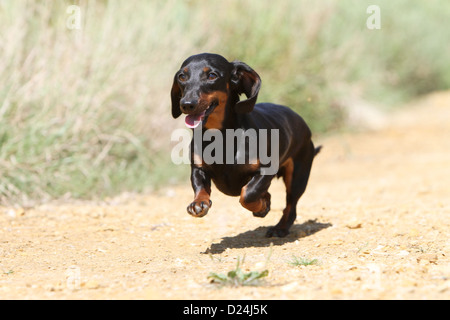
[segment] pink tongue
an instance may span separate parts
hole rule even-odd
[[[205,112],[202,112],[202,113],[195,115],[187,115],[185,119],[185,125],[189,128],[195,128],[201,123],[202,119],[204,116]]]

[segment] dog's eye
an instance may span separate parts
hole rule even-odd
[[[187,76],[184,74],[179,74],[178,78],[181,82],[185,82],[187,80]]]
[[[207,79],[210,80],[214,80],[218,78],[218,75],[216,73],[212,72],[208,74]]]

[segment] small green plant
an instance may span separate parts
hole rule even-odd
[[[267,269],[260,271],[251,271],[247,273],[241,269],[241,265],[243,265],[245,259],[245,255],[241,262],[238,256],[236,268],[230,271],[226,274],[218,273],[211,272],[208,277],[211,281],[211,283],[215,283],[224,286],[235,286],[233,287],[242,286],[252,286],[259,285],[262,278],[268,276],[269,272]]]
[[[8,275],[15,273],[14,272],[14,270],[10,269],[12,270],[4,271],[3,270],[3,274]]]
[[[267,256],[265,265],[264,270],[260,271],[255,271],[245,272],[240,268],[244,264],[245,258],[245,254],[241,261],[240,257],[237,258],[236,268],[230,271],[226,274],[211,272],[208,277],[211,281],[211,283],[217,284],[221,286],[231,286],[235,287],[242,286],[256,286],[261,284],[261,279],[267,277],[269,273],[267,266],[272,253],[273,248],[273,244],[271,242],[268,256]]]
[[[363,245],[359,246],[356,253],[358,254],[369,246],[369,242],[365,242]]]
[[[311,259],[299,257],[293,256],[292,260],[290,261],[289,262],[290,265],[295,266],[305,266],[314,265],[318,265],[319,263],[318,259]]]

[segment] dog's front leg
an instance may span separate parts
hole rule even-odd
[[[190,204],[187,208],[188,213],[195,217],[202,217],[206,215],[212,204],[210,199],[211,187],[211,179],[203,169],[194,165],[191,168],[191,182],[195,195],[194,201]]]
[[[270,194],[268,191],[269,187],[274,176],[270,175],[258,175],[253,176],[251,180],[242,188],[240,198],[240,202],[242,206],[251,211],[252,211],[254,216],[259,217],[265,217],[270,210]]]

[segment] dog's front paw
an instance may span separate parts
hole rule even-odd
[[[261,211],[257,212],[253,212],[253,216],[261,218],[263,218],[267,215],[270,210],[270,202],[267,202],[266,205],[265,209]]]
[[[260,199],[261,206],[259,207],[261,208],[260,211],[254,212],[253,211],[253,216],[263,218],[267,215],[270,210],[271,198],[271,196],[267,191],[264,196]]]
[[[210,199],[208,203],[208,201],[195,201],[190,204],[187,208],[187,212],[191,215],[195,217],[201,217],[205,216],[212,205],[212,203]]]

